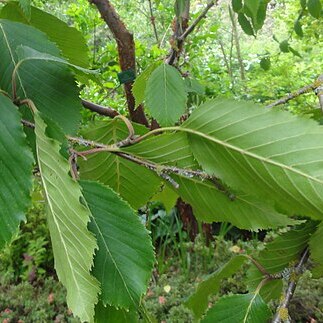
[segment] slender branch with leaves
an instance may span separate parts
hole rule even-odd
[[[185,51],[186,39],[217,5],[216,1],[210,1],[190,24],[189,17],[191,9],[189,0],[176,0],[170,49],[167,55],[155,61],[137,77],[134,35],[127,28],[109,0],[91,0],[108,26],[117,44],[120,84],[123,84],[128,117],[114,109],[80,99],[78,82],[99,82],[97,72],[90,69],[85,40],[80,32],[48,13],[30,5],[29,1],[7,2],[0,13],[0,250],[9,244],[16,235],[30,205],[33,177],[36,173],[40,178],[47,207],[47,222],[51,238],[57,276],[67,290],[67,305],[82,322],[135,322],[139,319],[153,322],[143,303],[155,261],[150,234],[135,211],[147,203],[159,189],[166,187],[192,206],[196,218],[204,223],[227,222],[239,228],[254,231],[275,229],[276,235],[256,256],[241,252],[200,283],[185,305],[199,322],[251,322],[255,323],[288,321],[288,306],[308,259],[311,264],[310,269],[315,277],[323,277],[323,259],[320,243],[323,233],[323,129],[316,121],[281,110],[267,108],[284,104],[310,90],[322,101],[322,77],[313,83],[267,106],[247,101],[224,98],[209,98],[201,104],[188,106],[189,93],[199,94],[200,88],[198,82],[179,70],[181,55]],[[237,15],[239,24],[247,35],[255,36],[264,24],[268,2],[233,1],[230,16],[234,23]],[[248,293],[221,296],[210,309],[209,296],[219,293],[221,281],[233,275],[243,267],[246,272]],[[81,127],[82,107],[103,117]],[[307,3],[311,19],[319,19],[322,11],[316,0]],[[150,0],[151,21],[157,43],[159,39]],[[275,315],[268,306],[281,298]],[[247,73],[240,58],[241,77],[245,79]],[[319,11],[313,10],[314,1]]]

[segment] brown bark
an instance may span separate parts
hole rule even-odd
[[[193,213],[192,207],[188,204],[184,202],[180,197],[177,201],[176,206],[178,210],[179,215],[183,224],[183,229],[187,232],[189,236],[191,241],[194,241],[199,231],[198,223]],[[202,233],[204,234],[207,244],[209,243],[212,238],[212,228],[211,224],[202,224]]]
[[[122,72],[130,69],[136,70],[135,53],[135,47],[133,35],[126,27],[121,19],[115,10],[112,4],[107,0],[89,0],[89,2],[94,4],[100,12],[102,18],[106,23],[111,31],[116,41],[118,50],[119,62]],[[131,120],[138,123],[148,126],[148,122],[144,112],[142,105],[135,109],[135,100],[132,91],[133,82],[129,82],[124,84],[124,88],[127,101],[128,108]]]
[[[101,115],[107,116],[111,118],[113,118],[119,114],[117,111],[111,108],[102,106],[82,99],[81,102],[84,108],[88,109]]]

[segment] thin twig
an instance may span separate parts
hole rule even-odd
[[[153,29],[156,40],[158,46],[159,48],[159,39],[156,26],[155,21],[155,17],[153,13],[153,10],[151,0],[148,0],[150,13],[150,19]]]
[[[232,30],[236,47],[237,58],[239,63],[240,68],[240,72],[241,80],[245,80],[245,69],[242,57],[240,46],[239,36],[237,27],[235,15],[230,5],[229,6],[229,14],[232,25]]]
[[[118,118],[120,119],[124,122],[128,129],[129,133],[128,137],[126,138],[129,139],[130,139],[134,137],[135,133],[134,127],[133,126],[129,119],[128,120],[125,116],[121,115],[119,115],[114,118]]]
[[[303,94],[308,93],[311,91],[314,91],[320,88],[323,84],[323,79],[321,79],[321,75],[315,82],[309,85],[303,87],[296,91],[291,93],[284,97],[266,106],[266,108],[271,108],[279,105],[284,104],[293,99]]]
[[[279,306],[275,315],[272,321],[272,323],[280,323],[282,320],[282,315],[288,317],[288,307],[291,300],[294,294],[300,274],[302,273],[304,265],[307,261],[309,257],[309,248],[306,248],[302,254],[302,255],[297,265],[296,265],[294,269],[294,274],[296,275],[291,275],[288,285],[285,291],[283,299]]]
[[[31,122],[27,120],[22,119],[24,120],[21,120],[21,123],[26,127],[34,129],[35,127],[34,123]]]
[[[86,100],[82,99],[81,102],[84,108],[88,109],[101,115],[107,116],[113,118],[118,115],[119,115],[119,112],[111,108],[102,106]]]
[[[320,84],[318,86],[315,90],[316,95],[318,96],[320,107],[323,113],[323,74],[321,75],[320,75],[316,81],[316,82]]]
[[[247,255],[243,255],[246,257],[255,265],[260,272],[261,273],[266,277],[270,277],[271,275],[260,263],[251,256],[246,254]]]
[[[208,12],[213,6],[217,4],[217,1],[210,1],[200,14],[185,31],[182,35],[178,37],[178,40],[183,41],[186,39],[189,34],[193,32],[196,27],[203,18],[205,18]]]

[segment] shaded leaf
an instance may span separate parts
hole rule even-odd
[[[231,323],[235,322],[254,323],[262,323],[266,322],[271,316],[271,312],[267,305],[258,294],[246,294],[242,295],[235,295],[225,296],[221,298],[216,303],[206,314],[205,318],[200,322],[205,323]]]
[[[323,276],[323,255],[321,243],[322,243],[323,235],[323,222],[321,222],[316,231],[312,236],[310,240],[310,256],[313,261],[315,266],[312,270],[313,275],[316,279]]]
[[[26,220],[25,213],[31,202],[30,192],[32,187],[32,166],[33,160],[32,155],[28,147],[26,139],[21,126],[21,117],[15,105],[5,96],[0,93],[0,179],[1,183],[0,188],[0,251],[18,232],[20,222]]]
[[[260,65],[262,69],[266,71],[270,69],[271,63],[270,57],[263,57],[260,62]]]
[[[218,293],[220,289],[220,285],[222,280],[231,276],[242,266],[247,259],[245,256],[239,255],[231,259],[225,264],[216,271],[210,275],[204,280],[199,284],[195,292],[188,299],[185,304],[188,308],[192,310],[196,319],[200,319],[203,314],[208,306],[208,300],[209,296],[214,295]]]
[[[89,66],[88,49],[86,42],[81,32],[74,28],[69,26],[64,22],[56,17],[42,10],[32,7],[31,8],[31,13],[30,20],[25,19],[23,14],[17,3],[10,2],[1,10],[0,17],[6,19],[23,23],[34,27],[46,34],[50,41],[54,42],[59,48],[63,57],[69,60],[72,64],[86,68]],[[42,52],[47,50],[39,49],[24,43],[26,45]]]
[[[187,93],[188,92],[195,93],[200,95],[204,95],[205,93],[205,88],[200,82],[193,78],[185,78],[185,84]]]
[[[232,0],[232,8],[234,12],[239,13],[239,12],[243,7],[242,0]]]
[[[306,9],[307,0],[300,0],[300,2],[302,9]]]
[[[301,58],[302,58],[301,54],[297,51],[291,47],[289,47],[289,50],[292,54],[293,52],[293,55],[297,56]]]
[[[148,80],[145,96],[146,98],[146,105],[150,112],[153,118],[157,120],[160,125],[165,126],[173,125],[180,117],[185,112],[187,96],[183,79],[177,69],[167,64],[162,64],[152,72]]]
[[[303,37],[304,33],[303,35],[302,25],[300,23],[299,19],[297,19],[294,24],[294,30],[298,36]]]
[[[151,201],[158,201],[160,202],[164,205],[166,212],[170,212],[170,211],[175,205],[178,198],[178,196],[176,192],[174,191],[168,186],[164,184],[160,189],[151,199]]]
[[[94,322],[97,323],[105,323],[109,322],[114,323],[137,323],[138,321],[138,316],[136,312],[134,311],[127,311],[123,309],[117,309],[114,307],[109,305],[105,306],[100,302],[99,302],[96,307],[95,312],[95,317]]]
[[[17,94],[21,99],[28,98],[32,100],[40,111],[53,120],[67,133],[74,133],[78,127],[81,116],[80,111],[81,106],[79,96],[79,90],[75,82],[72,74],[68,67],[52,62],[32,60],[24,63],[19,69],[17,76]],[[60,57],[59,49],[47,39],[46,35],[34,28],[20,23],[0,19],[0,46],[2,49],[0,53],[0,88],[12,94],[11,79],[13,71],[18,62],[16,51],[17,46],[27,46],[33,49],[53,56]]]
[[[286,40],[282,41],[279,45],[280,50],[285,53],[288,53],[290,51],[290,47],[288,41],[289,40]]]
[[[28,21],[29,19],[30,21],[31,11],[31,0],[19,0],[18,2],[24,14]]]
[[[94,305],[98,302],[99,285],[97,281],[90,273],[93,262],[94,251],[97,246],[95,238],[88,230],[87,227],[91,214],[89,210],[84,204],[80,202],[83,198],[80,187],[69,175],[70,168],[68,162],[60,153],[60,143],[46,135],[46,127],[48,126],[42,119],[39,113],[35,112],[34,118],[35,122],[36,143],[38,162],[45,196],[47,204],[47,215],[48,223],[53,249],[56,271],[59,279],[67,290],[67,304],[74,314],[79,317],[82,321],[93,321],[94,313]]]
[[[288,225],[293,223],[292,220],[281,214],[276,211],[273,206],[267,205],[261,200],[240,192],[225,192],[217,188],[215,184],[210,181],[204,181],[194,178],[188,178],[184,176],[177,176],[173,175],[172,178],[179,184],[179,188],[175,190],[180,197],[192,206],[195,216],[199,219],[205,222],[229,222],[238,228],[256,231],[260,229],[265,229]]]
[[[82,181],[81,184],[85,198],[93,215],[89,228],[96,235],[99,248],[95,255],[93,273],[100,283],[102,291],[100,297],[104,305],[112,305],[119,308],[132,309],[136,309],[139,305],[143,293],[145,293],[152,270],[154,261],[153,247],[148,232],[142,224],[138,216],[129,205],[118,196],[114,191],[107,187],[95,182]]]
[[[289,214],[298,214],[312,217],[314,219],[323,219],[323,151],[322,142],[323,130],[315,121],[293,115],[288,112],[266,109],[249,102],[239,102],[231,100],[211,100],[193,111],[190,117],[179,130],[188,132],[193,153],[205,171],[220,178],[228,185],[234,189],[240,190],[268,201],[273,199],[278,208]]]
[[[254,27],[256,31],[261,29],[264,24],[266,16],[268,2],[270,1],[264,0],[260,0],[259,3],[259,8],[258,8],[256,21],[254,23]]]
[[[238,16],[238,21],[242,29],[247,35],[251,35],[254,36],[254,31],[251,25],[251,24],[247,18],[243,13],[239,13]]]
[[[25,62],[34,60],[37,61],[44,61],[57,63],[69,66],[73,70],[77,73],[79,73],[85,77],[89,75],[96,75],[97,71],[86,69],[76,65],[70,63],[66,60],[46,53],[40,52],[31,48],[27,46],[18,46],[16,50],[17,55],[19,60],[17,64],[16,69]]]
[[[313,232],[314,232],[317,224],[309,222],[308,223],[300,225],[278,236],[271,242],[267,243],[265,249],[260,252],[258,257],[254,258],[271,274],[279,273],[284,269],[290,266],[293,261],[297,261],[306,247]],[[275,280],[269,282],[261,289],[260,293],[264,300],[267,301],[281,297],[282,285],[283,285],[281,280]],[[255,290],[260,282],[264,277],[254,265],[248,271],[248,282],[249,290]]]
[[[252,20],[256,20],[257,15],[260,1],[258,0],[244,0],[244,6],[249,10],[246,10],[246,14],[250,16],[249,17],[253,18],[252,19]]]
[[[133,208],[137,209],[145,204],[158,189],[161,181],[158,176],[152,173],[147,169],[123,158],[111,153],[103,152],[95,154],[91,154],[86,161],[79,159],[80,170],[82,179],[96,180],[111,187],[115,191],[121,195],[121,197],[128,201]],[[98,122],[90,125],[82,134],[85,138],[106,144],[112,144],[124,139],[128,136],[128,130],[124,123],[119,119],[109,120],[110,121]],[[140,125],[134,125],[136,134],[144,134],[147,130],[145,127]]]
[[[321,15],[322,7],[321,1],[319,0],[308,0],[307,3],[307,7],[310,14],[315,18],[319,19]]]

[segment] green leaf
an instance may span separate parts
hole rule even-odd
[[[97,71],[86,69],[76,65],[70,63],[66,60],[46,53],[40,52],[31,48],[27,46],[18,46],[16,50],[17,55],[19,60],[16,66],[17,71],[21,64],[22,64],[26,62],[34,60],[39,61],[44,61],[57,63],[69,66],[73,70],[77,73],[79,73],[84,76],[97,74]]]
[[[310,256],[313,261],[315,266],[312,270],[313,275],[316,279],[323,276],[323,255],[321,243],[322,243],[323,235],[323,222],[321,222],[316,231],[312,236],[309,243],[310,245]]]
[[[254,20],[256,19],[258,11],[260,1],[258,0],[244,0],[244,4],[247,9],[248,9],[246,13],[250,17]]]
[[[194,178],[188,178],[184,176],[177,176],[173,175],[172,178],[179,184],[179,188],[175,190],[180,197],[186,202],[192,205],[195,216],[202,221],[210,223],[213,222],[229,222],[241,229],[246,229],[254,231],[288,225],[292,224],[292,220],[281,214],[276,211],[273,206],[267,205],[261,200],[240,192],[228,191],[230,192],[224,192],[216,187],[216,185],[210,181],[204,181]]]
[[[31,7],[31,13],[30,20],[25,19],[23,14],[17,3],[10,2],[1,10],[0,17],[6,19],[30,25],[45,33],[49,39],[57,45],[60,50],[63,57],[69,60],[70,63],[79,66],[86,68],[89,66],[88,49],[86,42],[81,32],[74,28],[69,26],[64,22],[52,15],[35,7]],[[42,52],[45,49],[39,48],[33,48]],[[34,47],[29,45],[24,43],[26,45],[30,47]]]
[[[135,106],[138,107],[144,101],[145,97],[145,93],[147,82],[152,72],[157,68],[160,63],[161,62],[157,61],[148,66],[136,79],[134,83],[132,88],[132,92],[135,98]]]
[[[227,100],[211,100],[193,111],[190,117],[179,129],[188,133],[193,153],[197,160],[205,171],[220,178],[233,189],[241,190],[247,193],[258,197],[267,201],[273,199],[280,209],[289,214],[296,214],[308,216],[319,220],[323,219],[323,153],[322,144],[323,130],[315,121],[293,115],[287,112],[271,109],[265,109],[250,102]]]
[[[260,65],[262,69],[266,71],[270,69],[271,64],[270,57],[263,57],[260,62]]]
[[[115,191],[120,194],[122,198],[129,202],[132,207],[136,209],[144,205],[159,188],[161,180],[147,169],[112,153],[102,152],[90,155],[87,159],[87,161],[79,160],[80,170],[82,179],[96,180],[111,187]],[[124,123],[119,119],[112,120],[91,124],[89,128],[82,133],[85,138],[107,144],[112,144],[124,139],[128,136],[128,130]],[[143,134],[148,130],[144,127],[139,125],[134,125],[137,134]]]
[[[290,50],[290,46],[288,40],[286,40],[282,41],[279,45],[279,49],[280,47],[281,52],[288,53]]]
[[[196,319],[200,319],[203,314],[208,306],[208,300],[209,296],[214,295],[218,293],[220,289],[220,285],[222,280],[231,276],[242,266],[247,259],[245,256],[239,255],[234,257],[204,280],[199,284],[195,292],[188,299],[185,304],[188,308],[192,310]]]
[[[251,24],[247,18],[243,13],[239,13],[238,16],[238,21],[242,29],[245,33],[245,34],[253,36],[255,35],[254,31],[251,25]]]
[[[28,21],[29,19],[30,21],[31,13],[31,0],[19,0],[18,2],[24,14]]]
[[[260,30],[264,24],[266,16],[267,6],[269,1],[265,0],[261,0],[259,3],[259,7],[257,13],[257,15],[256,19],[254,23],[254,27],[256,31]]]
[[[95,317],[94,322],[97,323],[105,323],[109,322],[114,323],[137,323],[138,321],[138,316],[136,312],[134,311],[127,311],[123,309],[117,309],[114,307],[109,305],[105,306],[100,302],[99,302],[96,307],[95,312]]]
[[[298,51],[297,51],[291,47],[289,47],[290,52],[294,54],[293,55],[297,56],[301,58],[302,58],[302,57]]]
[[[178,194],[174,191],[168,186],[164,184],[160,189],[151,199],[151,201],[158,201],[162,203],[164,205],[166,212],[170,212],[173,207],[174,207],[178,198]]]
[[[302,25],[300,23],[299,19],[297,19],[294,24],[294,30],[299,37],[303,37],[304,33],[303,35]]]
[[[52,243],[55,262],[55,268],[59,279],[67,289],[67,303],[72,312],[83,321],[93,321],[94,313],[94,306],[98,300],[98,294],[100,289],[97,280],[90,273],[93,263],[94,250],[97,246],[95,238],[88,230],[87,227],[91,214],[89,210],[81,201],[83,198],[79,185],[68,175],[70,168],[68,162],[60,153],[60,143],[46,135],[46,127],[49,127],[42,119],[39,113],[35,111],[35,127],[38,164],[40,170],[43,187],[48,209],[47,216],[49,229]]]
[[[26,139],[21,126],[21,117],[15,105],[5,96],[0,93],[0,178],[1,182],[0,189],[0,250],[17,234],[20,222],[26,220],[25,213],[31,202],[30,192],[32,187],[32,166],[33,160],[32,155],[28,147]]]
[[[185,81],[186,91],[191,93],[195,93],[200,95],[204,95],[205,93],[205,88],[200,82],[193,78],[185,78]]]
[[[187,96],[183,79],[177,69],[167,64],[162,64],[152,72],[148,80],[145,94],[146,100],[146,105],[150,112],[153,118],[157,120],[160,125],[164,126],[173,125],[180,117],[185,112]]]
[[[302,9],[306,9],[307,0],[300,0],[300,4],[302,8]]]
[[[205,318],[200,323],[231,323],[235,322],[254,323],[263,323],[268,321],[271,316],[271,312],[260,296],[257,294],[246,294],[242,295],[233,295],[222,297],[206,314]]]
[[[130,309],[137,309],[142,296],[146,291],[153,267],[154,259],[154,255],[150,237],[148,232],[142,224],[138,216],[129,205],[124,201],[111,189],[98,183],[82,181],[81,184],[85,198],[93,215],[89,228],[96,235],[99,248],[95,255],[93,273],[100,283],[102,291],[100,297],[104,305],[112,305],[119,308]]]
[[[68,67],[52,62],[32,60],[24,63],[19,69],[17,77],[17,83],[18,95],[21,99],[28,98],[32,100],[40,111],[53,120],[67,133],[74,133],[78,127],[79,122],[81,118],[80,111],[81,106],[79,96],[79,89],[75,83],[74,78]],[[34,28],[27,25],[0,19],[0,45],[1,49],[0,56],[0,88],[9,93],[12,93],[11,79],[13,71],[18,62],[16,51],[17,46],[27,46],[37,51],[46,53],[53,56],[60,57],[59,49],[47,39],[46,35]]]
[[[224,192],[218,188],[214,183],[196,178],[188,177],[184,174],[178,176],[170,175],[180,186],[176,189],[168,183],[166,184],[187,202],[191,204],[193,208],[195,216],[199,219],[206,222],[221,221],[230,222],[239,227],[255,230],[286,225],[291,221],[285,216],[276,212],[272,207],[264,205],[260,200],[243,193],[232,192],[233,200],[228,192]],[[192,155],[186,134],[180,133],[164,134],[143,141],[135,145],[121,149],[126,152],[158,164],[163,165],[175,166],[185,169],[197,169],[198,166]]]
[[[194,169],[198,168],[198,164],[196,162],[194,158],[191,150],[189,144],[186,134],[178,132],[176,133],[167,133],[150,138],[140,142],[132,146],[122,148],[122,151],[126,152],[150,161],[163,165],[171,165],[176,166],[182,168]]]
[[[317,224],[310,222],[300,225],[280,235],[271,242],[266,245],[265,249],[260,252],[258,257],[254,258],[271,274],[275,274],[290,266],[292,261],[297,261],[307,245],[312,234],[315,230]],[[282,280],[276,280],[268,282],[261,290],[260,293],[264,300],[268,301],[272,299],[276,299],[281,296],[282,284]],[[256,267],[252,266],[248,271],[248,285],[250,290],[255,290],[260,282],[264,277]]]
[[[321,1],[319,0],[308,0],[307,5],[308,10],[311,15],[315,18],[319,19],[321,15],[322,7]]]
[[[232,8],[234,12],[239,13],[240,11],[243,7],[242,0],[232,0]]]

